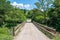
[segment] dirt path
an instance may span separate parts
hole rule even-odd
[[[32,23],[26,23],[24,27],[22,28],[20,33],[16,36],[14,40],[51,40],[49,38],[36,28],[36,26]]]

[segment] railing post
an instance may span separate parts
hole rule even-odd
[[[13,36],[15,36],[14,26],[13,29]]]

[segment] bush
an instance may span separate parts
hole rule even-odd
[[[6,28],[0,28],[0,34],[9,34],[8,31],[8,29]]]
[[[0,40],[12,40],[13,38],[13,36],[9,34],[8,29],[6,28],[0,28]]]
[[[54,40],[60,40],[60,36],[58,35],[56,36],[55,36]]]
[[[42,16],[36,16],[35,19],[35,21],[40,23],[44,23],[44,17]]]
[[[13,38],[11,35],[1,34],[0,35],[0,40],[12,40]]]

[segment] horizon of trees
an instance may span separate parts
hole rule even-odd
[[[55,30],[60,32],[60,0],[53,0],[55,1],[51,0],[37,0],[39,1],[35,3],[35,4],[37,8],[30,10],[30,12],[29,12],[32,16],[31,15],[32,20],[42,24],[46,25],[55,29],[57,29]],[[45,5],[45,3],[46,3],[46,4]],[[50,7],[50,5],[51,5],[51,6]],[[41,9],[42,9],[42,10],[41,11]]]
[[[17,24],[18,23],[20,23],[24,21],[25,19],[26,21],[26,17],[23,9],[18,8],[11,5],[10,2],[11,1],[5,0],[0,0],[0,27],[5,26],[5,27],[9,27],[10,26],[11,28],[11,24],[13,26]]]

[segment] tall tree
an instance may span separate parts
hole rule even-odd
[[[45,22],[47,25],[46,19],[47,21],[47,15],[46,11],[49,9],[49,5],[53,4],[53,1],[51,0],[37,0],[40,1],[35,3],[35,4],[40,11],[42,11],[44,16]]]

